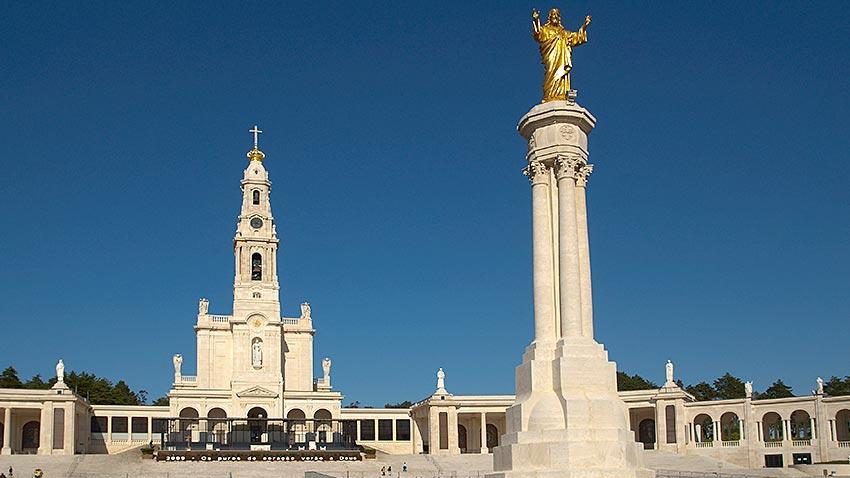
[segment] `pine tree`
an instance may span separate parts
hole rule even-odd
[[[0,373],[0,388],[23,388],[23,385],[21,381],[15,368],[9,366]]]
[[[850,376],[846,376],[844,380],[833,375],[824,385],[824,392],[826,395],[835,396],[850,395]]]
[[[727,372],[727,373],[715,380],[713,385],[719,399],[731,399],[744,398],[746,395],[744,382],[740,379]]]
[[[794,396],[792,388],[786,385],[781,379],[778,379],[762,393],[758,393],[755,398],[760,399],[787,398]]]
[[[686,392],[694,396],[697,401],[703,401],[716,400],[718,397],[716,390],[709,384],[705,382],[700,382],[694,385],[690,385],[684,389]]]

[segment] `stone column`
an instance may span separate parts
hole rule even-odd
[[[746,424],[745,420],[743,420],[739,419],[739,440],[743,442],[746,438]]]
[[[440,451],[439,445],[440,441],[439,418],[439,413],[437,407],[429,406],[428,434],[429,442],[429,454],[435,455],[439,453]]]
[[[783,420],[783,441],[790,441],[791,439],[791,433],[790,420],[785,419],[787,420]]]
[[[763,441],[763,426],[761,421],[757,421],[757,431],[758,435],[757,439],[758,443]]]
[[[40,455],[48,455],[52,454],[53,436],[53,402],[46,402],[42,404],[40,419],[39,446],[37,453]]]
[[[3,446],[0,450],[0,454],[5,455],[11,455],[12,453],[11,442],[12,444],[12,436],[11,432],[12,428],[12,408],[8,406],[4,408],[3,435]]]
[[[540,161],[532,161],[524,171],[531,181],[532,185],[532,236],[533,266],[533,301],[535,332],[534,343],[546,343],[556,340],[555,319],[554,267],[552,232],[553,221],[550,194],[550,169]]]
[[[713,426],[714,430],[714,441],[719,442],[723,441],[722,440],[722,434],[720,425],[720,421],[719,420],[714,422]]]
[[[490,452],[487,447],[486,432],[486,413],[482,412],[480,415],[481,428],[480,431],[480,454],[486,454]]]
[[[688,437],[689,444],[690,443],[694,443],[695,439],[694,428],[692,423],[687,423]]]
[[[700,424],[695,424],[694,427],[695,434],[696,436],[696,440],[694,440],[698,443],[702,442],[702,437],[701,428],[702,428]]]
[[[69,455],[75,455],[75,450],[76,438],[75,434],[76,428],[76,417],[74,403],[64,405],[64,454]]]
[[[451,407],[446,410],[448,415],[448,424],[447,428],[448,438],[448,454],[460,454],[458,439],[458,416],[455,407]],[[469,444],[469,436],[467,436],[467,447]]]
[[[814,417],[810,417],[810,439],[814,440],[817,438],[816,433],[816,424],[815,419]]]
[[[559,280],[560,303],[561,311],[560,316],[561,320],[560,335],[564,337],[577,337],[583,335],[581,294],[580,288],[578,238],[576,218],[576,201],[575,182],[576,172],[582,159],[577,156],[561,156],[555,162],[555,168],[558,186]]]
[[[587,180],[594,166],[583,162],[577,171],[575,194],[577,231],[580,276],[580,288],[582,315],[582,327],[584,336],[593,338],[592,288],[591,278],[588,225],[586,201],[586,186]]]

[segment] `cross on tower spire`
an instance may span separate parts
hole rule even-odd
[[[258,125],[254,125],[253,129],[249,130],[249,132],[253,133],[254,141],[254,149],[258,149],[258,137],[261,132],[262,134],[262,131],[258,129]]]

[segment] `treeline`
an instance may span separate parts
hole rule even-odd
[[[78,372],[72,371],[64,375],[64,381],[68,387],[82,397],[87,397],[90,404],[97,405],[145,405],[148,401],[148,394],[145,390],[133,391],[122,379],[114,383],[108,379],[86,372]],[[0,373],[0,388],[29,389],[49,389],[57,382],[55,377],[45,381],[38,373],[25,382],[21,380],[16,369],[10,366]],[[152,405],[168,405],[167,397],[163,397],[154,401]]]
[[[710,383],[704,381],[686,386],[679,380],[675,381],[679,386],[692,395],[699,401],[705,401],[744,398],[746,394],[744,381],[728,372]],[[636,374],[630,375],[621,371],[617,371],[617,383],[619,391],[657,389],[659,385]],[[781,379],[778,379],[763,391],[753,391],[753,399],[765,399],[795,397],[795,395],[791,387],[785,384]],[[850,395],[850,376],[842,378],[834,376],[824,383],[824,394],[832,396]]]

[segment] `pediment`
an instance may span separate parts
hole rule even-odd
[[[278,394],[272,391],[262,387],[258,386],[254,386],[237,393],[237,397],[242,398],[246,397],[265,398],[277,398]]]

